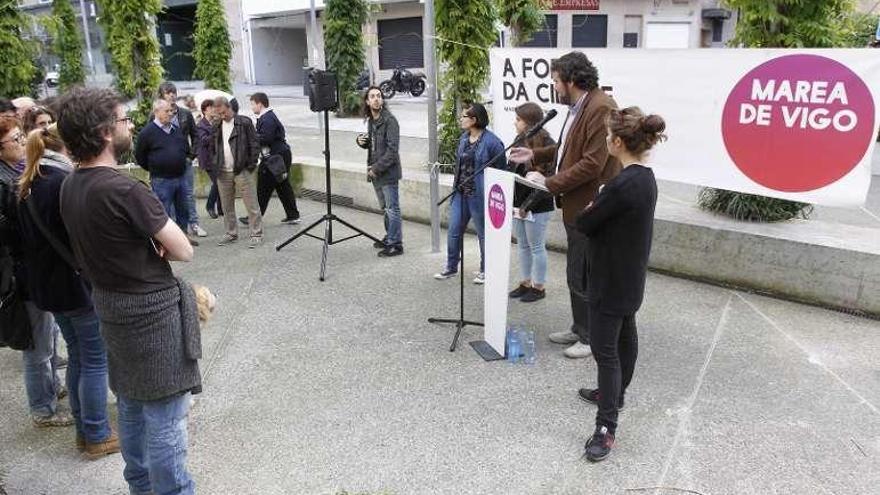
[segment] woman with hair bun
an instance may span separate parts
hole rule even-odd
[[[608,130],[607,145],[610,154],[620,160],[624,170],[604,186],[596,198],[577,217],[575,226],[590,239],[590,272],[588,294],[592,352],[598,368],[598,389],[579,389],[579,398],[598,405],[595,431],[585,445],[586,457],[594,463],[609,456],[616,434],[618,411],[624,407],[624,395],[632,378],[638,351],[637,333],[635,315],[643,300],[648,260],[651,247],[654,214],[657,196],[657,186],[653,171],[644,165],[649,150],[665,137],[665,121],[658,115],[645,116],[638,107],[630,107],[622,110],[613,110],[607,120]]]

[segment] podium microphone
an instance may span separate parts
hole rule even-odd
[[[546,123],[555,118],[557,114],[557,110],[551,108],[546,114],[542,120],[526,132],[524,138],[528,139],[535,136],[546,124]]]

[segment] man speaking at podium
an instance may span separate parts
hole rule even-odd
[[[591,355],[588,321],[588,303],[586,298],[588,273],[588,238],[574,227],[576,215],[596,198],[599,187],[617,175],[622,168],[620,162],[609,154],[606,143],[607,130],[606,119],[612,109],[618,108],[615,101],[598,86],[598,73],[594,65],[581,52],[571,52],[551,62],[551,73],[559,103],[568,105],[569,109],[556,145],[531,150],[527,148],[513,148],[509,160],[520,163],[534,159],[538,162],[552,160],[556,163],[556,174],[545,179],[545,186],[557,199],[557,205],[561,207],[567,236],[567,280],[570,292],[573,320],[570,330],[550,334],[550,341],[561,344],[571,344],[563,354],[570,358],[585,358]]]

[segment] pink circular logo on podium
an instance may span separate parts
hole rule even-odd
[[[493,225],[495,229],[499,229],[504,225],[507,209],[505,194],[499,184],[494,184],[490,189],[487,200],[488,202],[488,212],[491,224]]]
[[[874,136],[874,102],[868,87],[860,77],[842,63],[823,56],[802,54],[779,57],[764,63],[747,73],[735,86],[727,99],[722,115],[722,130],[724,142],[729,155],[741,172],[757,183],[773,190],[787,192],[802,192],[816,190],[834,183],[852,171],[863,158]]]

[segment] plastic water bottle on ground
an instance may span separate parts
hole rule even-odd
[[[521,333],[518,326],[514,325],[508,329],[507,359],[511,364],[515,364],[519,362],[522,350],[521,343]]]
[[[524,330],[522,340],[523,362],[528,365],[534,365],[536,362],[536,345],[534,332],[530,330]]]

